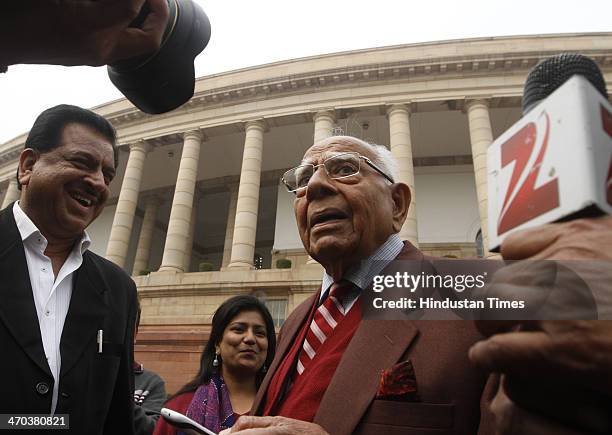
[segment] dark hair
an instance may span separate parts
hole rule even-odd
[[[210,337],[201,355],[199,371],[195,377],[178,391],[174,396],[184,393],[194,391],[201,385],[210,381],[212,374],[218,369],[212,366],[215,355],[215,346],[221,342],[224,332],[230,321],[243,311],[256,311],[260,313],[265,323],[268,342],[267,356],[264,365],[266,367],[270,367],[272,361],[276,350],[276,338],[273,320],[270,313],[264,303],[254,296],[248,295],[241,295],[230,298],[220,305],[213,316]],[[260,369],[256,375],[256,385],[258,388],[266,373]]]
[[[108,120],[90,110],[71,105],[62,104],[47,109],[40,114],[36,119],[29,133],[25,143],[25,149],[30,148],[40,153],[48,152],[61,145],[61,137],[64,127],[70,123],[74,123],[86,126],[96,131],[109,141],[113,147],[114,161],[115,169],[118,165],[118,151],[116,145],[116,132],[114,128]],[[17,179],[19,188],[22,188]]]

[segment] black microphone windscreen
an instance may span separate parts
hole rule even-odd
[[[571,53],[563,53],[546,59],[535,66],[528,74],[524,87],[522,106],[524,115],[539,102],[547,97],[574,75],[578,74],[584,76],[598,91],[603,96],[608,99],[604,78],[599,68],[593,59],[583,55]]]

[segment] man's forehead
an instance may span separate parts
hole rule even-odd
[[[114,160],[115,149],[106,137],[96,130],[86,125],[77,123],[70,123],[63,127],[59,147],[65,151],[74,154],[85,154],[107,159]]]
[[[358,143],[350,141],[339,141],[337,142],[326,143],[320,144],[316,144],[307,150],[303,157],[302,162],[307,163],[319,163],[332,156],[348,152],[356,152],[367,157],[371,157],[369,149]]]

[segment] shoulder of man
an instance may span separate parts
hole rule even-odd
[[[145,388],[149,389],[155,385],[165,385],[165,381],[156,373],[147,369],[143,369],[142,373],[135,375],[136,385],[137,383],[137,388],[145,389]]]
[[[120,281],[124,284],[135,289],[135,283],[125,270],[114,263],[99,255],[89,250],[87,250],[83,255],[84,261],[87,261],[95,267],[102,276],[103,279],[112,278],[113,282]]]

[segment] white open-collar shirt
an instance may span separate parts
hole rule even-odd
[[[58,273],[57,278],[54,274],[51,259],[44,254],[48,242],[31,220],[16,202],[13,207],[13,213],[23,243],[30,281],[37,314],[44,351],[49,367],[54,379],[52,395],[51,415],[55,412],[58,397],[59,377],[61,366],[60,344],[62,333],[69,307],[72,293],[74,272],[82,265],[83,254],[92,243],[86,231],[75,245]]]

